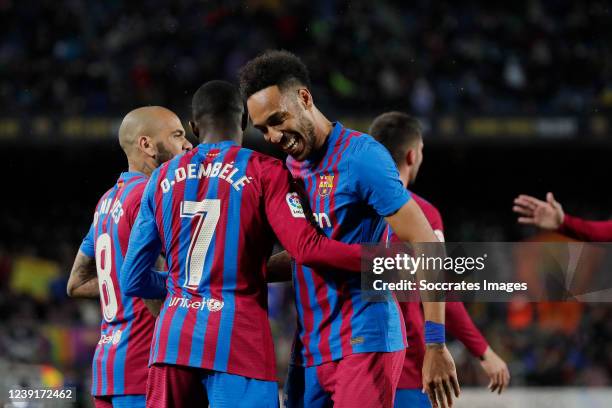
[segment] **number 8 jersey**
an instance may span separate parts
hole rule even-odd
[[[95,351],[92,369],[92,395],[97,396],[144,394],[147,376],[147,363],[155,320],[149,312],[141,299],[122,295],[119,276],[128,244],[131,229],[138,214],[141,199],[147,179],[145,175],[137,172],[123,172],[115,185],[103,195],[96,207],[93,223],[80,248],[83,253],[95,259],[100,293],[100,301],[103,317],[101,325],[101,336]]]

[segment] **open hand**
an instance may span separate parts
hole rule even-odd
[[[500,395],[508,385],[510,380],[510,374],[506,363],[488,346],[480,362],[480,363],[490,380],[488,388],[492,393],[496,391]]]
[[[564,214],[561,204],[555,200],[553,195],[550,191],[546,197],[546,202],[528,195],[519,195],[514,201],[513,211],[519,214],[518,222],[522,224],[533,225],[549,230],[555,230],[559,228],[563,222]]]

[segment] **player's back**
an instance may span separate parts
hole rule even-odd
[[[96,396],[107,395],[144,394],[147,375],[147,362],[154,325],[154,317],[149,313],[141,299],[124,296],[121,291],[119,275],[128,245],[130,232],[139,210],[141,198],[147,179],[144,174],[133,172],[124,172],[120,176],[115,185],[103,195],[96,206],[93,223],[80,249],[88,256],[95,257],[100,293],[100,301],[103,318],[101,325],[101,337],[96,347],[93,363],[92,394]]]
[[[265,266],[272,249],[274,240],[264,202],[273,182],[270,177],[282,170],[282,162],[241,147],[230,141],[212,144],[203,144],[163,165],[152,176],[145,197],[152,200],[151,208],[169,267],[168,294],[161,311],[151,352],[151,362],[173,364],[210,369],[265,380],[276,380],[273,346],[267,313],[267,287],[265,281]]]

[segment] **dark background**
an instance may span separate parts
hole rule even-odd
[[[425,136],[424,162],[416,182],[411,188],[437,206],[442,213],[448,241],[494,241],[517,240],[533,234],[534,230],[517,225],[511,208],[513,199],[521,192],[543,198],[547,191],[552,191],[568,213],[606,220],[612,207],[612,196],[608,189],[611,171],[612,144],[574,141],[520,141],[506,140],[495,143],[472,141],[457,143],[430,141]],[[56,257],[56,242],[68,241],[72,244],[78,243],[87,228],[97,201],[106,188],[111,186],[126,166],[125,156],[115,141],[68,143],[42,145],[26,141],[17,143],[1,143],[2,149],[6,153],[2,166],[6,176],[2,186],[6,194],[2,204],[3,215],[0,219],[3,246],[18,251],[22,246],[33,245],[43,256]],[[279,156],[276,150],[265,145],[262,136],[253,131],[244,145]]]

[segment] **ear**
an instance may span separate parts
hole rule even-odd
[[[306,88],[301,88],[297,90],[298,94],[298,98],[305,108],[305,109],[310,110],[313,106],[313,101],[312,96],[308,89]]]
[[[153,142],[149,136],[140,135],[137,140],[137,144],[140,150],[148,156],[153,157],[157,154],[157,152]]]
[[[188,123],[189,123],[190,128],[192,132],[196,138],[199,138],[199,130],[195,122],[194,122],[190,120]]]
[[[416,162],[416,150],[412,148],[411,148],[406,152],[405,159],[405,163],[409,166],[411,166],[415,164]]]

